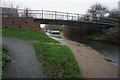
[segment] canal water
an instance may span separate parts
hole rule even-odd
[[[118,63],[120,68],[120,46],[116,45],[118,44],[113,44],[102,42],[90,40],[85,40],[81,39],[81,40],[78,41],[77,39],[77,42],[83,43],[91,47],[99,52],[104,55],[109,57],[110,58],[114,61],[114,64],[118,66]]]

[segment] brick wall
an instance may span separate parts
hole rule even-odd
[[[32,18],[24,18],[20,17],[22,18],[12,17],[3,17],[2,20],[2,27],[5,28],[20,28],[25,29],[36,30],[43,31],[40,27],[40,22],[34,22],[34,19]]]

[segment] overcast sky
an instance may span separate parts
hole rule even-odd
[[[6,5],[10,2],[13,2],[15,6],[16,5],[18,5],[21,7],[19,8],[24,8],[26,7],[32,9],[48,10],[57,11],[66,12],[77,13],[82,14],[86,13],[87,9],[92,5],[96,3],[100,3],[104,5],[105,6],[110,9],[115,8],[119,7],[118,6],[118,3],[120,0],[0,0],[1,4],[0,2],[0,5]]]

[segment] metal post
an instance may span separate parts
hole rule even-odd
[[[28,9],[25,10],[26,14],[26,17],[28,17]]]
[[[67,21],[68,19],[68,14],[70,13],[67,13]]]
[[[78,15],[78,22],[79,20],[79,13]]]
[[[42,11],[42,20],[43,18],[43,9]]]
[[[72,19],[73,21],[73,17],[72,15]]]
[[[57,12],[55,10],[55,21],[57,18]]]

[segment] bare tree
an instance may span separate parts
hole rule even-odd
[[[113,9],[109,11],[109,18],[120,19],[120,11],[117,10],[117,9]]]
[[[83,15],[80,19],[80,20],[85,21],[90,21],[90,16],[87,14]]]
[[[91,15],[93,22],[95,19],[95,21],[101,17],[105,17],[105,14],[107,14],[109,10],[107,8],[100,4],[97,4],[93,5],[89,8],[91,9],[88,9],[87,15],[88,13],[90,17]]]

